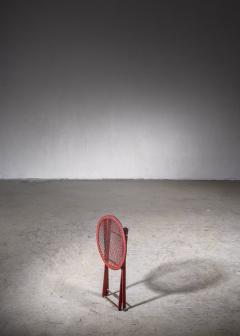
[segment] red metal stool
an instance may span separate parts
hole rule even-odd
[[[97,224],[96,237],[97,244],[100,255],[105,265],[104,268],[104,276],[103,283],[102,296],[107,298],[113,304],[118,307],[118,310],[126,309],[126,263],[127,241],[128,231],[127,227],[123,228],[121,223],[115,216],[111,215],[103,215],[99,220]],[[109,290],[109,268],[113,270],[117,270],[121,269],[121,280],[120,285],[119,296]],[[119,299],[118,305],[108,298],[111,294]]]

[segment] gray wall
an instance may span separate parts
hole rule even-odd
[[[238,14],[234,2],[208,1],[144,1],[64,1],[16,1],[6,2],[1,13],[1,56],[0,147],[0,178],[153,178],[176,179],[240,179],[239,84],[239,31]]]

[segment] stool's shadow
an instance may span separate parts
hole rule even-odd
[[[159,294],[133,305],[128,305],[128,310],[136,307],[156,300],[167,295],[194,292],[207,288],[216,286],[221,282],[225,281],[227,278],[223,265],[217,262],[207,259],[191,259],[185,261],[169,263],[165,263],[154,269],[145,276],[143,280],[134,283],[127,286],[128,289],[138,285],[143,284],[153,292]]]

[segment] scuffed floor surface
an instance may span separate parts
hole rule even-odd
[[[240,182],[106,181],[45,181],[39,182],[1,181],[0,189],[0,335],[48,336],[75,335],[152,335],[171,336],[240,335]],[[103,265],[97,251],[95,240],[95,228],[97,219],[104,213],[114,213],[129,229],[129,237],[127,267],[127,300],[131,308],[126,312],[119,312],[113,308],[111,304],[100,296],[102,283]],[[118,289],[120,272],[111,270],[110,284],[112,289]]]

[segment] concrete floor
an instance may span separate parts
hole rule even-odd
[[[1,181],[0,189],[0,335],[156,335],[167,336],[240,335],[240,182],[109,181],[51,181],[35,182]],[[102,283],[103,265],[97,250],[95,240],[95,228],[97,219],[104,213],[114,213],[129,229],[129,238],[127,268],[127,301],[132,307],[126,312],[117,312],[108,301],[100,297]],[[119,271],[111,271],[111,289],[118,289]]]

